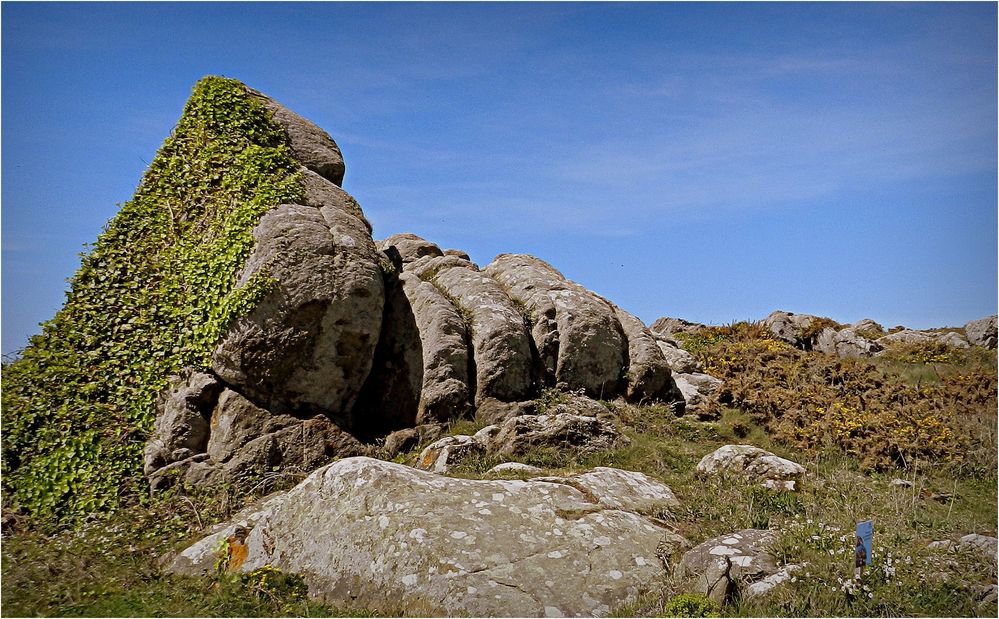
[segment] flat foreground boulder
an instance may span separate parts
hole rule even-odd
[[[640,514],[604,506],[568,484],[541,481],[453,479],[387,462],[361,457],[342,460],[318,470],[293,489],[243,513],[167,561],[169,572],[195,575],[212,570],[221,548],[229,548],[221,558],[229,571],[246,572],[267,565],[304,576],[312,597],[328,602],[470,616],[607,616],[615,607],[631,602],[663,573],[654,551],[667,530]]]

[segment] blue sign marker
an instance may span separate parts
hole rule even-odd
[[[873,521],[867,520],[857,524],[856,528],[855,549],[855,567],[859,568],[866,565],[871,565],[872,559]]]

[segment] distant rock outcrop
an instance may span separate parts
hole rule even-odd
[[[661,513],[679,505],[669,488],[643,475],[602,467],[582,476],[533,481],[453,479],[370,458],[348,458],[318,470],[294,488],[240,514],[168,561],[168,571],[196,575],[212,570],[220,559],[231,572],[248,572],[266,565],[303,575],[311,596],[334,604],[351,603],[370,608],[401,608],[430,616],[607,616],[614,608],[632,601],[664,572],[654,550],[663,538],[676,538],[678,547],[687,543],[645,513]],[[230,556],[218,556],[219,547],[237,548]]]
[[[964,329],[968,339],[974,345],[990,349],[997,349],[997,315],[993,315],[988,317],[973,321],[966,324]]]

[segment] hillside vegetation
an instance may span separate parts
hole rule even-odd
[[[687,593],[668,577],[635,604],[615,611],[618,616],[833,616],[995,616],[996,604],[979,604],[983,589],[995,581],[995,566],[975,553],[927,548],[933,540],[955,540],[966,533],[996,534],[996,359],[994,351],[954,349],[930,356],[904,349],[874,360],[839,360],[779,344],[756,324],[704,329],[683,339],[705,365],[726,379],[725,387],[704,414],[676,417],[670,408],[610,402],[632,443],[624,448],[583,456],[545,448],[514,458],[560,475],[602,465],[641,471],[670,485],[682,506],[668,517],[670,526],[694,543],[745,528],[771,528],[781,533],[774,552],[780,563],[807,563],[806,568],[766,598],[738,600],[722,609]],[[110,525],[99,524],[49,537],[39,532],[22,532],[4,540],[3,603],[10,615],[371,615],[373,610],[328,607],[306,601],[301,583],[291,575],[260,573],[192,579],[163,574],[155,558],[193,538],[253,497],[225,489],[187,494],[178,489],[118,514]],[[702,456],[728,443],[751,443],[803,464],[809,471],[797,493],[775,492],[736,479],[698,476],[694,468]],[[875,520],[875,558],[863,583],[852,582],[852,527],[864,518]],[[493,455],[465,463],[455,474],[478,479],[502,459]],[[276,476],[256,493],[295,483],[295,478]],[[469,433],[481,425],[465,420],[450,428],[452,434]],[[540,409],[559,400],[559,393],[548,391],[538,403]],[[396,459],[412,463],[420,451],[416,449]]]
[[[269,283],[261,277],[238,289],[235,280],[252,246],[252,228],[268,207],[300,199],[303,189],[283,131],[268,112],[238,81],[208,77],[197,84],[172,135],[163,143],[132,200],[124,204],[86,255],[70,286],[64,307],[30,342],[18,360],[3,367],[3,466],[4,510],[29,513],[36,524],[50,527],[79,524],[88,514],[108,512],[145,494],[141,450],[155,418],[154,398],[166,386],[168,377],[184,366],[207,366],[212,347],[233,318],[246,312]]]

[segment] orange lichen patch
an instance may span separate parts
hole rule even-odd
[[[232,573],[238,570],[246,560],[248,555],[248,546],[232,536],[227,538],[229,559],[226,568],[226,572]]]
[[[434,462],[439,454],[435,451],[431,450],[423,457],[420,464],[422,468],[426,469],[430,467]]]
[[[220,572],[232,573],[238,571],[248,557],[248,547],[246,543],[246,539],[249,533],[249,529],[245,527],[237,526],[233,534],[227,537],[218,552],[218,558],[216,564],[216,569]]]

